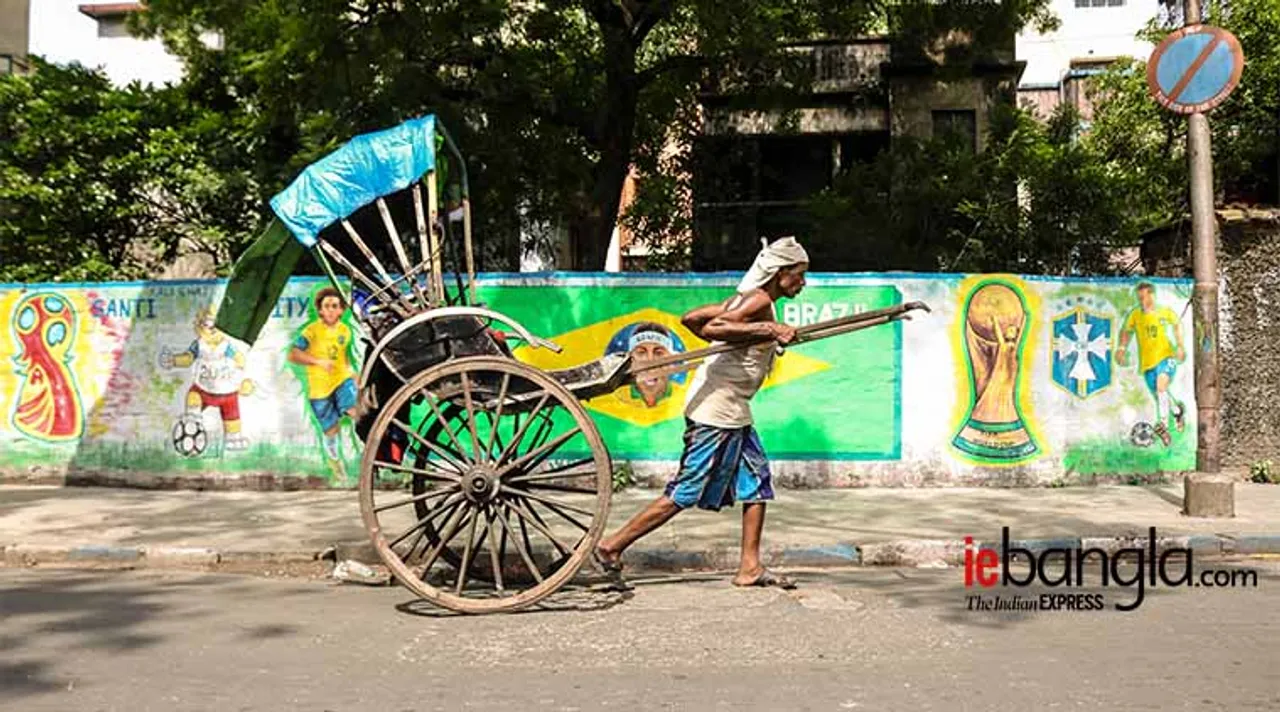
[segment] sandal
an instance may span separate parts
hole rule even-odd
[[[600,568],[606,577],[614,587],[620,590],[631,590],[632,586],[626,581],[622,574],[623,566],[620,561],[610,561],[605,559],[600,553],[598,549],[593,549],[592,555],[595,562]]]
[[[745,584],[734,583],[735,586],[744,587],[778,587],[788,591],[796,588],[795,582],[785,576],[775,573],[765,568],[756,579],[749,583]]]

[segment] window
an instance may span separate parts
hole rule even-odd
[[[123,14],[117,15],[99,17],[97,21],[98,27],[98,36],[102,38],[123,38],[131,36],[127,24],[127,16]]]
[[[976,151],[977,146],[976,119],[976,112],[972,110],[937,110],[932,112],[933,134],[934,138],[959,141],[970,149]]]

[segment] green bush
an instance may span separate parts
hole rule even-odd
[[[1273,462],[1269,459],[1253,462],[1250,468],[1250,482],[1268,484],[1280,484],[1280,476],[1273,471]]]
[[[614,492],[619,492],[636,484],[635,474],[632,465],[628,462],[622,462],[614,466],[612,476],[612,486]]]

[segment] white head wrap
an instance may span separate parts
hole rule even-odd
[[[769,282],[780,269],[809,261],[807,253],[794,237],[783,237],[771,244],[765,239],[761,239],[762,249],[737,288],[737,293],[744,294],[761,287]]]

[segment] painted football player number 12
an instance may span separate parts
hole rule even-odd
[[[1189,25],[1170,34],[1155,48],[1147,65],[1147,80],[1150,93],[1160,105],[1177,114],[1205,113],[1222,103],[1239,83],[1245,61],[1239,41],[1233,34],[1221,28],[1207,25]]]

